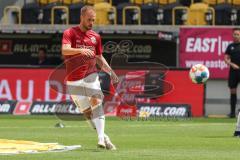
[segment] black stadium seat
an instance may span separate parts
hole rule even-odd
[[[216,18],[215,16],[215,24],[218,25],[230,25],[234,22],[231,21],[231,15],[233,12],[232,13],[233,9],[233,8],[230,4],[222,3],[223,4],[219,4],[215,6],[214,6]]]
[[[70,18],[69,20],[70,24],[79,24],[80,22],[81,9],[84,5],[84,3],[80,3],[82,2],[78,3],[72,4],[69,6],[69,18]]]
[[[141,15],[142,20],[142,24],[159,24],[163,23],[160,16],[164,17],[163,16],[163,12],[162,8],[161,10],[158,4],[154,3],[146,3],[148,4],[143,4],[141,5],[141,9],[142,17]],[[161,11],[162,13],[160,13]]]
[[[130,3],[130,0],[112,0],[112,4],[113,6],[117,6],[122,3]]]
[[[51,9],[55,6],[60,6],[63,4],[59,3],[49,3],[49,4],[43,7],[43,23],[46,24],[50,24],[51,22]],[[61,17],[62,11],[58,10],[56,10],[54,14],[55,18],[55,24],[61,24]]]
[[[40,13],[40,7],[38,3],[27,3],[23,6],[22,11],[22,23],[25,24],[36,24],[41,23],[38,19],[38,17]]]
[[[173,8],[179,6],[183,6],[179,3],[177,2],[175,3],[171,3],[163,6],[162,8],[164,11],[164,16],[163,18],[164,24],[171,25],[172,23],[172,12]],[[181,22],[176,22],[176,24],[178,24]],[[177,15],[181,16],[180,14]]]
[[[127,6],[135,6],[131,3],[120,3],[117,7],[117,24],[122,24],[123,22],[122,23],[122,18],[123,8]],[[127,11],[126,14],[126,24],[133,24],[132,20],[131,20],[134,13],[132,12],[134,11]]]

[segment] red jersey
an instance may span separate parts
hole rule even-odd
[[[80,27],[76,26],[68,29],[64,31],[63,37],[62,40],[62,44],[70,44],[72,48],[86,48],[92,50],[95,54],[94,58],[90,58],[84,55],[80,54],[72,55],[68,56],[64,56],[67,73],[67,80],[70,81],[74,81],[79,80],[87,76],[92,73],[96,72],[97,71],[96,64],[96,55],[101,55],[102,53],[102,46],[101,39],[100,35],[93,31],[94,30],[89,30],[85,32],[81,31]]]

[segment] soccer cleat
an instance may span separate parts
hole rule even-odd
[[[101,139],[99,139],[97,146],[99,148],[105,149],[106,148],[105,141],[102,137]]]
[[[234,134],[235,137],[240,137],[240,131],[235,131]]]
[[[110,138],[105,134],[104,139],[105,145],[107,150],[116,150],[116,149],[115,145],[111,142]]]

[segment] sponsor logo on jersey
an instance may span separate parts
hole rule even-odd
[[[94,37],[92,37],[90,38],[92,43],[95,44],[97,43],[96,38]]]

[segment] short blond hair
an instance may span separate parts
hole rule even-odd
[[[92,11],[96,12],[94,7],[89,5],[87,5],[81,8],[81,15],[83,15],[89,10],[94,10]]]

